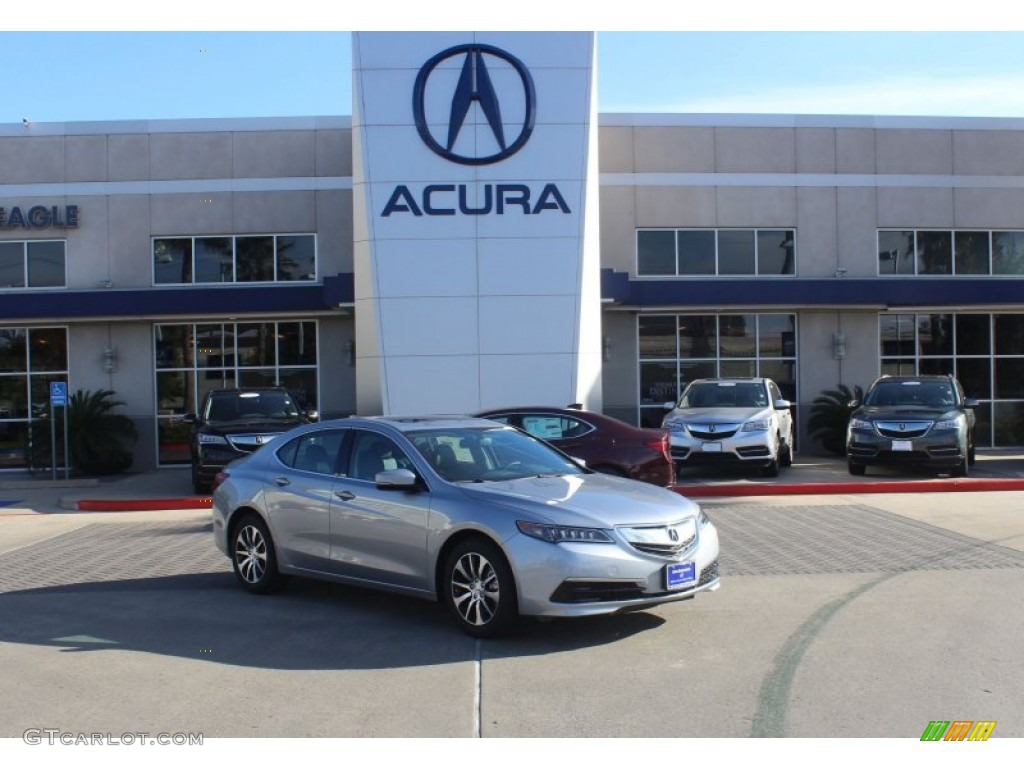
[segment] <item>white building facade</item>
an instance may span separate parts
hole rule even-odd
[[[48,383],[62,380],[74,391],[111,389],[139,430],[135,468],[187,463],[185,414],[213,387],[280,383],[327,417],[356,413],[472,412],[490,406],[578,402],[634,423],[658,424],[663,406],[692,378],[720,375],[770,375],[793,401],[802,426],[814,397],[838,384],[866,386],[881,373],[954,373],[979,404],[978,446],[1024,446],[1024,119],[596,114],[593,35],[428,33],[356,35],[354,117],[0,125],[0,468],[24,469],[27,425],[48,410]],[[800,449],[816,450],[802,429]]]

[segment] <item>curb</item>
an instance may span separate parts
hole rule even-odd
[[[944,480],[816,483],[796,484],[671,486],[671,490],[686,496],[695,498],[704,497],[801,495],[907,493],[933,493],[999,491],[1024,491],[1024,479],[951,479]]]
[[[212,497],[185,497],[184,498],[152,499],[87,500],[79,500],[74,503],[74,509],[78,511],[113,512],[146,511],[199,509],[209,509],[212,505]]]

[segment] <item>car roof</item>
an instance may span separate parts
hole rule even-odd
[[[387,425],[401,432],[411,432],[435,429],[468,429],[497,428],[505,426],[485,419],[462,415],[441,415],[405,416],[352,416],[330,422],[321,422],[322,424],[331,423],[336,425],[357,426]]]
[[[910,382],[915,381],[938,382],[950,382],[954,380],[954,377],[950,375],[934,374],[924,374],[922,375],[886,375],[876,379],[871,386],[885,382]]]
[[[770,380],[764,377],[719,377],[715,378],[706,378],[693,380],[690,384],[703,383],[764,383]]]

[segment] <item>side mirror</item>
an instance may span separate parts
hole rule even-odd
[[[848,407],[854,409],[855,408],[859,407],[861,403],[859,400],[855,399],[850,401],[849,400]]]
[[[316,410],[311,410],[304,412],[304,416],[309,422],[314,422],[319,420],[319,412]]]
[[[973,408],[978,407],[979,403],[977,399],[973,398],[966,398],[963,403],[963,407],[968,408]]]
[[[774,410],[789,410],[792,404],[791,401],[783,399],[779,399],[774,401]]]
[[[376,474],[374,479],[377,487],[384,490],[414,490],[417,486],[418,479],[415,473],[406,468],[399,468],[397,469],[385,470]]]
[[[663,408],[667,410],[674,410],[676,406],[676,401],[671,401],[663,404]]]

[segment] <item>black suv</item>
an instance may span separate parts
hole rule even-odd
[[[847,432],[847,454],[849,473],[864,476],[867,464],[915,464],[942,468],[957,476],[966,476],[975,458],[974,430],[976,401],[965,398],[961,385],[953,376],[926,375],[922,376],[883,376],[873,383],[864,397],[863,404],[855,400]]]
[[[192,480],[195,493],[209,493],[216,475],[229,462],[251,453],[278,435],[296,426],[316,420],[316,411],[302,412],[286,389],[279,388],[214,389],[206,394],[199,414],[186,414],[182,420],[195,426],[191,440]]]

